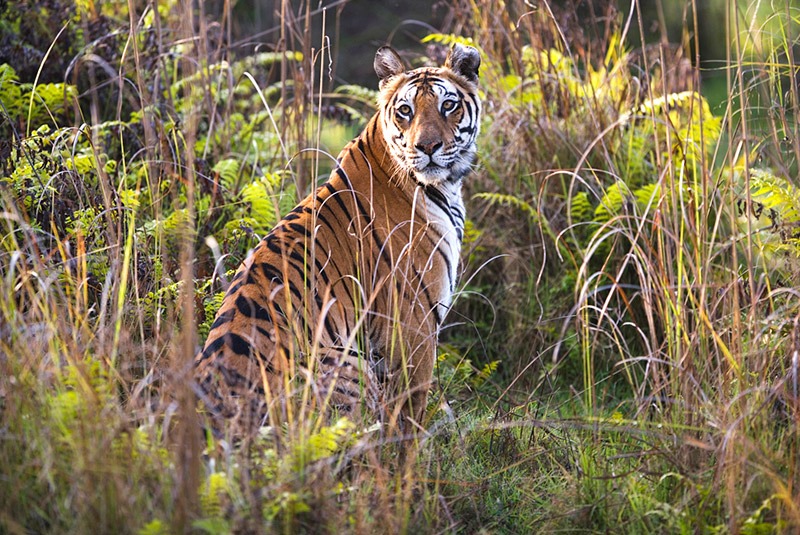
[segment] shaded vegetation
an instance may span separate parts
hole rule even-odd
[[[274,45],[249,54],[230,53],[229,12],[205,13],[188,1],[150,4],[55,1],[0,3],[0,465],[0,531],[15,533],[441,532],[619,531],[629,533],[789,533],[800,528],[798,456],[798,225],[800,221],[797,42],[800,11],[790,3],[764,17],[753,8],[726,7],[727,108],[709,107],[696,64],[694,16],[687,16],[682,43],[645,45],[647,20],[602,1],[560,8],[515,0],[458,0],[448,4],[448,27],[425,38],[418,48],[434,62],[454,39],[466,39],[481,50],[484,109],[479,166],[465,186],[469,205],[462,284],[444,335],[424,434],[392,442],[373,422],[332,421],[306,414],[246,441],[200,439],[190,379],[191,361],[212,320],[228,277],[264,233],[330,170],[332,158],[375,109],[373,88],[335,85],[325,44],[310,42],[311,3],[284,3]]]

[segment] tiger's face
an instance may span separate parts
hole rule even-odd
[[[444,66],[439,68],[423,68],[406,71],[400,57],[389,47],[379,48],[375,60],[375,70],[381,80],[379,104],[383,135],[395,164],[401,175],[411,176],[423,186],[462,179],[470,169],[475,157],[480,115],[480,103],[477,92],[477,85],[480,56],[475,48],[456,44],[450,51]]]

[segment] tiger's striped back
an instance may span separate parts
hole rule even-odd
[[[465,216],[460,183],[473,165],[480,109],[476,86],[480,59],[476,49],[455,45],[444,67],[418,69],[406,72],[397,54],[386,46],[378,51],[375,62],[381,88],[378,111],[361,134],[343,149],[331,178],[290,212],[258,245],[236,272],[200,354],[196,357],[196,377],[206,406],[216,418],[239,418],[250,427],[285,418],[287,395],[310,385],[312,404],[350,414],[366,409],[383,418],[407,417],[419,421],[423,413],[435,363],[438,332],[455,291]]]

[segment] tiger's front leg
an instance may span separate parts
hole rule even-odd
[[[434,364],[436,360],[436,351],[437,345],[436,334],[432,332],[433,341],[425,343],[415,351],[412,358],[411,375],[408,388],[409,394],[409,399],[405,406],[405,410],[401,412],[404,418],[410,418],[417,426],[422,426],[423,420],[427,406],[427,397],[432,385]]]
[[[390,425],[398,425],[407,432],[422,425],[426,409],[428,393],[432,385],[433,373],[435,364],[438,333],[435,324],[430,321],[419,321],[412,318],[404,322],[390,322],[394,331],[393,342],[384,347],[382,351],[385,355],[387,372],[384,381],[386,392],[385,397],[387,401],[386,413],[389,417],[386,422]]]

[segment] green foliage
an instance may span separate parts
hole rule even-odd
[[[254,230],[263,236],[272,229],[279,219],[274,200],[276,196],[280,197],[281,178],[277,175],[268,175],[254,181],[242,189],[242,199],[250,204],[250,215],[256,223]],[[289,202],[294,202],[293,196]]]
[[[375,105],[378,99],[378,91],[370,88],[349,84],[337,86],[334,92],[335,95],[341,95],[345,99],[354,101],[355,105],[351,105],[344,103],[337,103],[336,107],[347,114],[348,121],[360,127],[364,127],[375,110]]]
[[[344,461],[348,446],[352,446],[356,437],[355,426],[348,418],[339,418],[331,425],[323,425],[311,430],[306,434],[288,442],[288,450],[281,452],[274,446],[272,434],[280,431],[267,428],[262,429],[255,451],[254,465],[258,472],[251,475],[254,479],[253,484],[271,486],[273,490],[264,501],[262,507],[263,518],[272,526],[291,526],[306,513],[311,512],[312,489],[316,480],[325,485],[331,485],[317,470],[319,466],[331,463],[337,464]],[[339,486],[327,487],[316,489],[335,495]]]
[[[471,37],[449,34],[435,33],[431,33],[421,39],[421,43],[436,43],[448,46],[458,43],[463,45],[476,47],[477,46],[475,42]]]
[[[604,224],[620,214],[637,211],[641,216],[648,207],[659,205],[662,194],[660,178],[652,172],[659,160],[678,161],[682,166],[680,183],[690,185],[696,182],[697,166],[710,161],[711,153],[720,135],[720,118],[712,115],[704,98],[693,92],[682,92],[644,101],[634,112],[621,113],[620,120],[628,132],[615,139],[616,145],[610,150],[615,155],[614,164],[621,175],[614,182],[600,190],[599,200],[592,213],[589,193],[581,190],[572,196],[570,214],[573,224],[580,225],[588,223]]]
[[[464,238],[464,284],[443,330],[433,393],[422,430],[348,419],[329,421],[300,404],[288,408],[289,422],[245,441],[211,436],[203,452],[180,432],[187,415],[180,398],[193,387],[184,374],[194,354],[185,344],[184,319],[198,325],[196,345],[205,337],[223,296],[215,274],[228,277],[257,241],[325,174],[326,161],[373,113],[377,92],[359,86],[309,87],[321,56],[309,47],[233,57],[213,24],[204,35],[181,35],[186,6],[174,0],[129,16],[127,3],[21,1],[11,8],[0,3],[0,202],[0,532],[171,534],[179,521],[194,532],[548,532],[565,531],[777,533],[794,531],[799,524],[794,353],[800,198],[797,188],[796,81],[785,48],[734,65],[745,86],[727,88],[736,98],[723,119],[687,84],[673,83],[670,55],[658,50],[662,78],[624,42],[612,12],[599,40],[589,41],[554,4],[540,10],[521,0],[469,0],[454,13],[466,35],[432,34],[426,45],[474,44],[482,51],[481,86],[484,108],[479,163],[465,186],[469,205]],[[789,22],[783,12],[761,28]],[[186,458],[201,460],[194,480]]]
[[[212,535],[226,533],[230,533],[231,528],[224,516],[224,504],[229,501],[231,493],[231,487],[225,474],[220,472],[210,473],[200,490],[200,509],[203,519],[192,522],[194,527],[204,532]]]
[[[168,535],[170,532],[167,525],[166,525],[161,521],[156,519],[148,523],[138,531],[138,535]]]
[[[752,244],[754,252],[758,254],[760,267],[769,270],[776,270],[789,280],[795,280],[800,272],[797,260],[800,258],[800,233],[796,230],[800,224],[800,191],[794,184],[766,169],[750,169],[746,173],[740,168],[733,172],[735,183],[734,187],[738,198],[736,209],[738,231],[742,234],[738,241]]]
[[[463,388],[472,390],[481,388],[486,383],[492,379],[502,361],[494,360],[486,363],[480,368],[476,367],[470,359],[459,353],[458,349],[452,346],[444,345],[439,351],[437,359],[436,376],[442,390],[450,395],[460,395]]]
[[[19,84],[19,79],[13,68],[7,64],[0,64],[0,94],[3,96],[1,101],[4,108],[4,113],[11,117],[17,117],[21,112],[24,105],[24,101],[22,97],[22,90]]]

